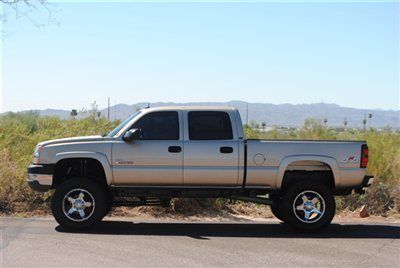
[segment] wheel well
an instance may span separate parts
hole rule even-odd
[[[317,182],[322,183],[332,189],[336,188],[335,187],[335,181],[333,173],[329,165],[325,163],[316,161],[298,161],[290,164],[285,171],[282,183],[281,190],[283,191],[287,190],[290,186],[294,184],[302,181]]]
[[[105,186],[107,186],[107,182],[105,174],[103,167],[99,161],[95,159],[89,158],[69,158],[60,160],[56,165],[53,177],[53,183],[52,188],[55,188],[65,181],[72,178],[83,177],[91,179],[100,183]]]

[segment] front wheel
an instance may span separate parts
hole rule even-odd
[[[75,230],[86,228],[94,225],[100,222],[104,216],[107,208],[107,201],[105,188],[97,183],[84,178],[77,178],[68,180],[60,185],[56,190],[52,198],[51,207],[53,216],[60,225],[68,229]]]
[[[271,194],[269,196],[274,202],[274,203],[270,205],[270,209],[273,215],[278,219],[283,222],[287,221],[286,220],[282,212],[282,199],[281,195]]]
[[[283,216],[282,211],[281,204],[274,204],[276,205],[271,205],[270,208],[271,211],[274,216],[281,221],[284,222],[286,221],[284,217]]]
[[[325,227],[330,224],[335,214],[335,200],[331,189],[325,185],[320,183],[306,182],[301,182],[290,187],[283,197],[282,204],[282,212],[285,218],[285,221],[297,229],[308,231],[315,231]]]

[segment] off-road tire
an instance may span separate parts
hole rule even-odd
[[[300,182],[295,184],[288,189],[283,196],[281,207],[281,212],[286,222],[292,226],[296,229],[306,231],[316,231],[321,229],[325,227],[330,224],[335,214],[336,205],[335,204],[335,200],[331,189],[327,186],[321,183],[315,182]],[[317,193],[323,199],[324,205],[324,213],[321,215],[319,219],[314,222],[303,222],[298,214],[303,212],[297,212],[297,217],[295,212],[297,206],[295,202],[299,200],[300,194],[308,191],[309,192]]]
[[[270,208],[271,211],[274,216],[281,221],[284,222],[286,221],[283,214],[282,215],[282,210],[280,202],[276,201],[277,203],[278,204],[271,205]]]
[[[78,230],[88,228],[93,226],[101,221],[105,214],[107,207],[107,193],[105,188],[100,184],[85,178],[74,178],[66,181],[57,187],[52,197],[51,203],[51,207],[52,213],[57,222],[63,227],[70,230]],[[86,219],[81,221],[73,221],[67,217],[63,210],[65,201],[65,196],[75,189],[82,189],[90,193],[94,200],[95,205],[93,211],[90,216]]]

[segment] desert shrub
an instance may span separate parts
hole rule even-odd
[[[26,169],[31,161],[34,148],[36,144],[42,141],[59,138],[87,135],[101,134],[109,131],[116,126],[119,122],[112,122],[103,118],[88,118],[77,120],[64,120],[54,117],[39,117],[36,113],[10,113],[2,117],[0,121],[0,212],[30,212],[33,210],[48,211],[48,204],[51,193],[41,194],[30,190],[26,182]]]
[[[347,209],[353,211],[359,208],[364,205],[368,205],[368,212],[374,215],[379,215],[386,216],[390,213],[393,212],[397,213],[400,212],[399,207],[400,203],[399,196],[400,190],[399,186],[393,186],[379,182],[366,191],[365,195],[352,194],[348,196],[341,197],[337,199],[337,207],[339,211]]]

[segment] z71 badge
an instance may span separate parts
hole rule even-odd
[[[344,163],[358,163],[359,160],[358,159],[356,156],[347,156],[349,157],[344,157],[341,162]]]

